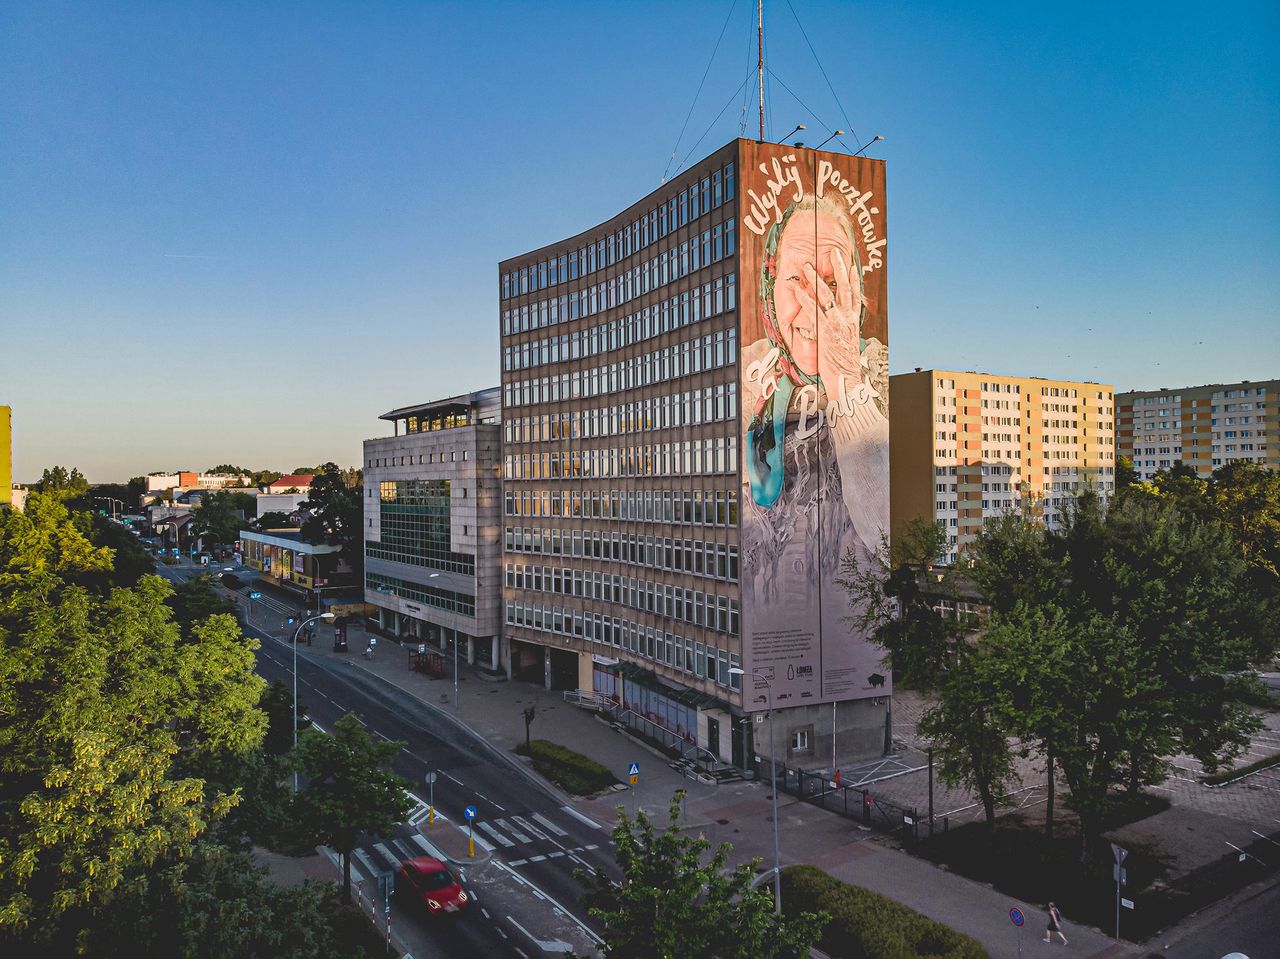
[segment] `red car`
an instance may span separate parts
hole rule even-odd
[[[396,874],[395,886],[397,894],[423,906],[432,914],[456,914],[465,910],[473,899],[460,882],[443,863],[434,858],[423,856],[404,861]]]

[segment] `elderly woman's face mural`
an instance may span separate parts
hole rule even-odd
[[[848,226],[839,215],[816,209],[799,209],[788,218],[779,238],[773,294],[779,344],[788,351],[797,370],[811,379],[827,371],[819,353],[820,347],[825,351],[848,343],[848,336],[858,337],[858,316],[862,299],[860,277],[854,275],[857,258]],[[836,336],[844,341],[842,345],[831,341]]]

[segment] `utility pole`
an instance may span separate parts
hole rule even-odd
[[[763,142],[765,135],[764,98],[764,71],[763,48],[763,0],[758,0],[757,4],[758,24],[758,83],[759,105],[759,139]]]

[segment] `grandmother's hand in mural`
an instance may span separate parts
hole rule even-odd
[[[859,323],[863,305],[860,284],[851,275],[849,266],[837,248],[828,251],[828,263],[822,264],[829,279],[825,279],[811,266],[806,266],[806,274],[816,294],[818,310],[818,371],[825,389],[831,397],[839,399],[839,378],[843,377],[846,390],[862,380]]]

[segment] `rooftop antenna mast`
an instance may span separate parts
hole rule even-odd
[[[765,135],[764,94],[763,26],[763,0],[757,0],[758,40],[758,83],[759,105],[759,139],[763,142]]]

